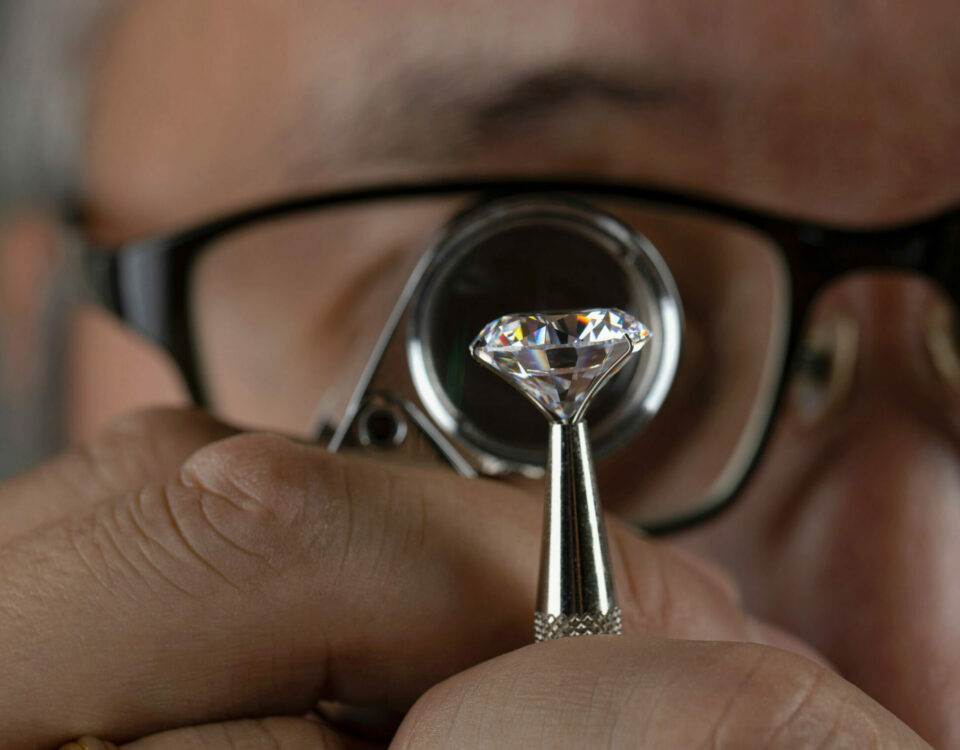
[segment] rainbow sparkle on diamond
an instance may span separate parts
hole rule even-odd
[[[514,385],[550,417],[562,423],[571,423],[582,418],[582,408],[598,387],[621,368],[633,353],[638,352],[651,336],[646,326],[630,314],[616,308],[594,308],[585,310],[545,313],[509,314],[487,324],[471,345],[470,350],[474,358]]]

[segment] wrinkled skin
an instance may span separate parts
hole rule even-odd
[[[784,413],[757,476],[732,511],[669,545],[644,541],[617,524],[611,533],[628,637],[525,646],[538,529],[539,501],[513,488],[335,458],[276,438],[233,436],[196,414],[153,414],[127,421],[86,448],[3,488],[0,653],[16,654],[15,669],[0,673],[0,723],[13,748],[45,747],[88,731],[121,742],[163,731],[130,747],[360,747],[332,725],[281,717],[302,714],[320,698],[410,712],[394,740],[396,747],[888,747],[960,747],[960,597],[952,575],[960,566],[956,391],[934,366],[924,343],[932,314],[945,304],[932,285],[899,275],[863,275],[843,281],[818,300],[815,319],[843,311],[860,325],[855,385],[840,407],[814,425]],[[924,215],[960,200],[960,18],[951,4],[637,2],[629,0],[487,3],[350,3],[144,0],[127,3],[104,44],[84,174],[94,233],[111,241],[182,226],[226,210],[290,193],[385,179],[474,172],[589,173],[693,188],[805,217],[855,225],[877,225]],[[183,398],[165,360],[88,315],[77,326],[76,426],[83,437],[129,406]],[[482,104],[505,76],[571,67],[586,61],[650,91],[648,101],[627,105],[581,96],[547,115],[495,123],[492,139],[472,131],[447,96]],[[239,383],[223,413],[239,421],[270,411],[272,393]],[[629,458],[601,479],[615,514],[630,518]],[[357,304],[379,297],[373,282],[361,286]],[[326,388],[344,374],[327,365]],[[448,499],[482,495],[482,505]]]

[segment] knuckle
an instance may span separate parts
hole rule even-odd
[[[247,591],[259,588],[266,578],[315,559],[316,535],[328,539],[338,536],[317,526],[335,522],[337,503],[310,503],[308,497],[315,493],[313,473],[301,454],[303,450],[281,439],[249,434],[206,446],[188,460],[177,477],[120,495],[116,500],[98,506],[88,521],[83,521],[73,546],[86,558],[82,562],[109,587],[135,594],[139,585],[161,597],[200,598],[232,590]]]
[[[83,554],[82,563],[120,595],[138,596],[138,588],[165,597],[200,599],[225,593],[259,591],[280,574],[327,585],[347,572],[358,578],[380,582],[395,576],[403,565],[420,565],[427,536],[423,481],[405,479],[382,467],[360,463],[272,435],[242,434],[204,446],[186,460],[177,476],[122,494],[78,519],[80,532],[73,546]]]
[[[195,453],[184,465],[177,480],[171,483],[170,506],[181,527],[227,550],[231,549],[274,570],[285,568],[303,560],[307,552],[312,560],[319,544],[324,554],[343,537],[349,516],[348,499],[340,471],[328,469],[337,460],[274,435],[244,434],[210,445]]]
[[[304,518],[311,481],[308,467],[303,466],[303,457],[292,443],[280,437],[266,434],[244,434],[200,449],[189,458],[181,470],[179,480],[183,486],[196,489],[204,494],[223,498],[260,523],[271,521],[280,525],[291,525]]]
[[[406,476],[369,461],[360,462],[294,443],[275,435],[245,434],[209,446],[194,454],[183,467],[180,480],[187,486],[203,490],[203,510],[209,521],[236,544],[279,564],[284,564],[283,555],[291,551],[312,561],[317,571],[330,575],[349,567],[353,574],[375,577],[395,574],[400,567],[419,557],[428,542],[426,486],[419,475]]]

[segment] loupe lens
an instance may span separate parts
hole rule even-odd
[[[541,415],[514,389],[470,359],[467,346],[486,323],[504,314],[617,306],[662,330],[660,315],[653,312],[660,291],[652,288],[635,263],[640,253],[629,230],[600,211],[578,201],[528,198],[511,200],[464,215],[439,246],[434,270],[425,277],[413,318],[413,336],[419,339],[428,382],[417,384],[422,397],[426,387],[436,392],[432,403],[447,412],[439,421],[453,426],[458,435],[482,451],[509,462],[535,467],[544,465],[547,427]],[[660,344],[632,362],[599,393],[588,414],[598,455],[610,451],[625,435],[624,425],[630,420],[635,427],[644,420],[636,373],[665,350]]]
[[[489,438],[522,451],[535,451],[539,457],[546,439],[546,423],[538,412],[528,406],[512,388],[487,370],[476,366],[469,360],[468,345],[487,322],[507,312],[531,312],[608,306],[626,308],[632,299],[620,264],[592,240],[569,229],[543,223],[507,228],[484,239],[450,268],[446,284],[441,284],[431,310],[428,343],[438,379],[449,399],[471,424]],[[621,398],[633,371],[619,374],[597,397],[590,410],[590,421],[598,424]]]

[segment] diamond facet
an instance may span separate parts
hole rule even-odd
[[[513,314],[504,316],[487,324],[470,346],[473,357],[513,384],[552,418],[564,424],[580,418],[588,400],[602,384],[620,369],[632,353],[639,351],[651,335],[646,326],[629,314],[615,308],[595,308],[585,310],[550,313]]]

